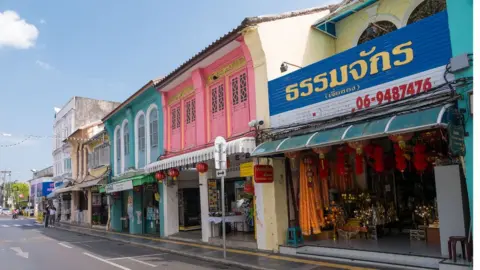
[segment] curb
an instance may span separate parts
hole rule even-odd
[[[58,227],[54,227],[57,229],[84,234],[114,241],[121,242],[133,245],[145,247],[154,249],[173,254],[180,255],[192,258],[198,259],[209,262],[220,263],[226,265],[233,266],[245,269],[260,270],[273,270],[272,268],[268,268],[256,266],[251,265],[222,259],[218,259],[206,256],[198,255],[186,252],[173,250],[161,247],[159,247],[147,244],[133,242],[128,240],[118,239],[106,236],[98,235],[91,233],[73,229]]]

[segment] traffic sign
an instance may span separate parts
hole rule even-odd
[[[227,165],[226,160],[227,162],[226,153],[226,145],[227,145],[226,141],[223,137],[219,136],[215,139],[214,150],[215,169],[220,170],[225,170],[227,169]]]
[[[222,177],[226,177],[226,170],[217,170],[216,173],[216,177],[218,178]]]

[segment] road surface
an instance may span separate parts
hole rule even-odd
[[[0,217],[0,270],[37,270],[41,269],[56,270],[84,270],[88,269],[103,270],[121,270],[190,269],[225,269],[238,270],[238,268],[207,262],[162,252],[155,250],[75,233],[51,228],[45,228],[31,219],[13,220],[8,217]]]

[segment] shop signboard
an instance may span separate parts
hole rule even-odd
[[[444,11],[343,52],[335,55],[268,82],[271,127],[276,127],[300,123],[323,120],[352,113],[405,98],[428,91],[445,83],[444,73],[446,65],[452,56],[447,15]]]
[[[253,162],[248,162],[240,164],[240,177],[252,177],[253,175],[253,166],[254,168]]]
[[[108,193],[116,192],[133,189],[133,184],[131,180],[127,180],[129,181],[121,181],[108,184],[107,184],[105,189],[107,194]]]
[[[449,150],[452,156],[465,156],[465,152],[464,133],[464,129],[463,125],[458,125],[451,123],[450,123],[447,128],[448,133],[449,137]]]
[[[273,167],[270,165],[255,165],[254,168],[254,178],[256,183],[272,183],[274,180],[273,172],[274,174]]]

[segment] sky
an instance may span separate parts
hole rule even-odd
[[[142,0],[134,1],[94,0],[70,1],[60,0],[0,0],[0,170],[12,170],[12,180],[26,181],[32,177],[31,169],[41,169],[52,165],[54,107],[62,107],[73,95],[122,102],[151,79],[167,74],[211,43],[240,24],[245,17],[279,13],[336,3],[340,0],[260,0],[227,1],[217,0],[191,1]],[[42,136],[38,139],[26,139],[28,135]]]

